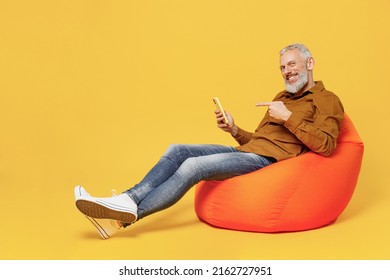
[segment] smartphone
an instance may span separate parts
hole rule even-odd
[[[228,124],[228,120],[224,110],[218,98],[219,97],[215,97],[214,96],[213,101],[216,106],[217,110],[218,110],[222,113],[224,120],[222,121],[226,124]]]

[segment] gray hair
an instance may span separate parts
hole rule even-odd
[[[289,45],[281,50],[280,53],[280,55],[282,55],[287,51],[297,49],[299,50],[303,58],[306,59],[310,58],[312,56],[310,52],[306,46],[302,44],[300,44],[296,43],[298,44],[293,44]]]

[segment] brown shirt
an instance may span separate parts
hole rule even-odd
[[[268,111],[254,133],[251,133],[239,128],[237,133],[234,137],[240,145],[237,149],[244,152],[250,152],[265,156],[272,157],[278,161],[297,156],[311,150],[321,155],[328,156],[334,151],[336,145],[341,123],[344,115],[344,111],[342,103],[336,95],[330,91],[326,90],[322,82],[318,81],[311,89],[299,95],[295,95],[285,91],[280,92],[273,101],[282,101],[285,105],[292,113],[290,117],[286,122],[270,117]]]

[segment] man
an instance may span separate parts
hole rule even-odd
[[[201,180],[221,180],[245,174],[257,170],[275,162],[298,156],[310,150],[325,156],[329,156],[334,151],[344,113],[342,104],[339,99],[334,93],[327,91],[321,81],[315,82],[313,78],[314,59],[308,49],[303,44],[294,44],[288,46],[280,51],[280,68],[285,84],[286,89],[278,94],[272,102],[260,102],[256,106],[267,106],[268,110],[255,132],[251,133],[240,128],[236,125],[232,116],[227,112],[228,123],[224,123],[222,112],[216,111],[217,126],[232,135],[239,144],[238,147],[215,145],[171,145],[155,166],[151,169],[140,183],[119,195],[107,198],[96,198],[89,195],[82,186],[77,186],[75,190],[76,206],[95,226],[103,239],[108,238],[121,229],[151,214],[164,209],[173,205],[193,186]]]

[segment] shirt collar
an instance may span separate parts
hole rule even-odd
[[[309,93],[316,93],[321,91],[326,88],[324,86],[324,85],[322,81],[315,81],[315,85],[306,91],[301,93],[297,95],[294,94],[286,91],[287,90],[283,91],[283,96],[289,98],[299,98]]]

